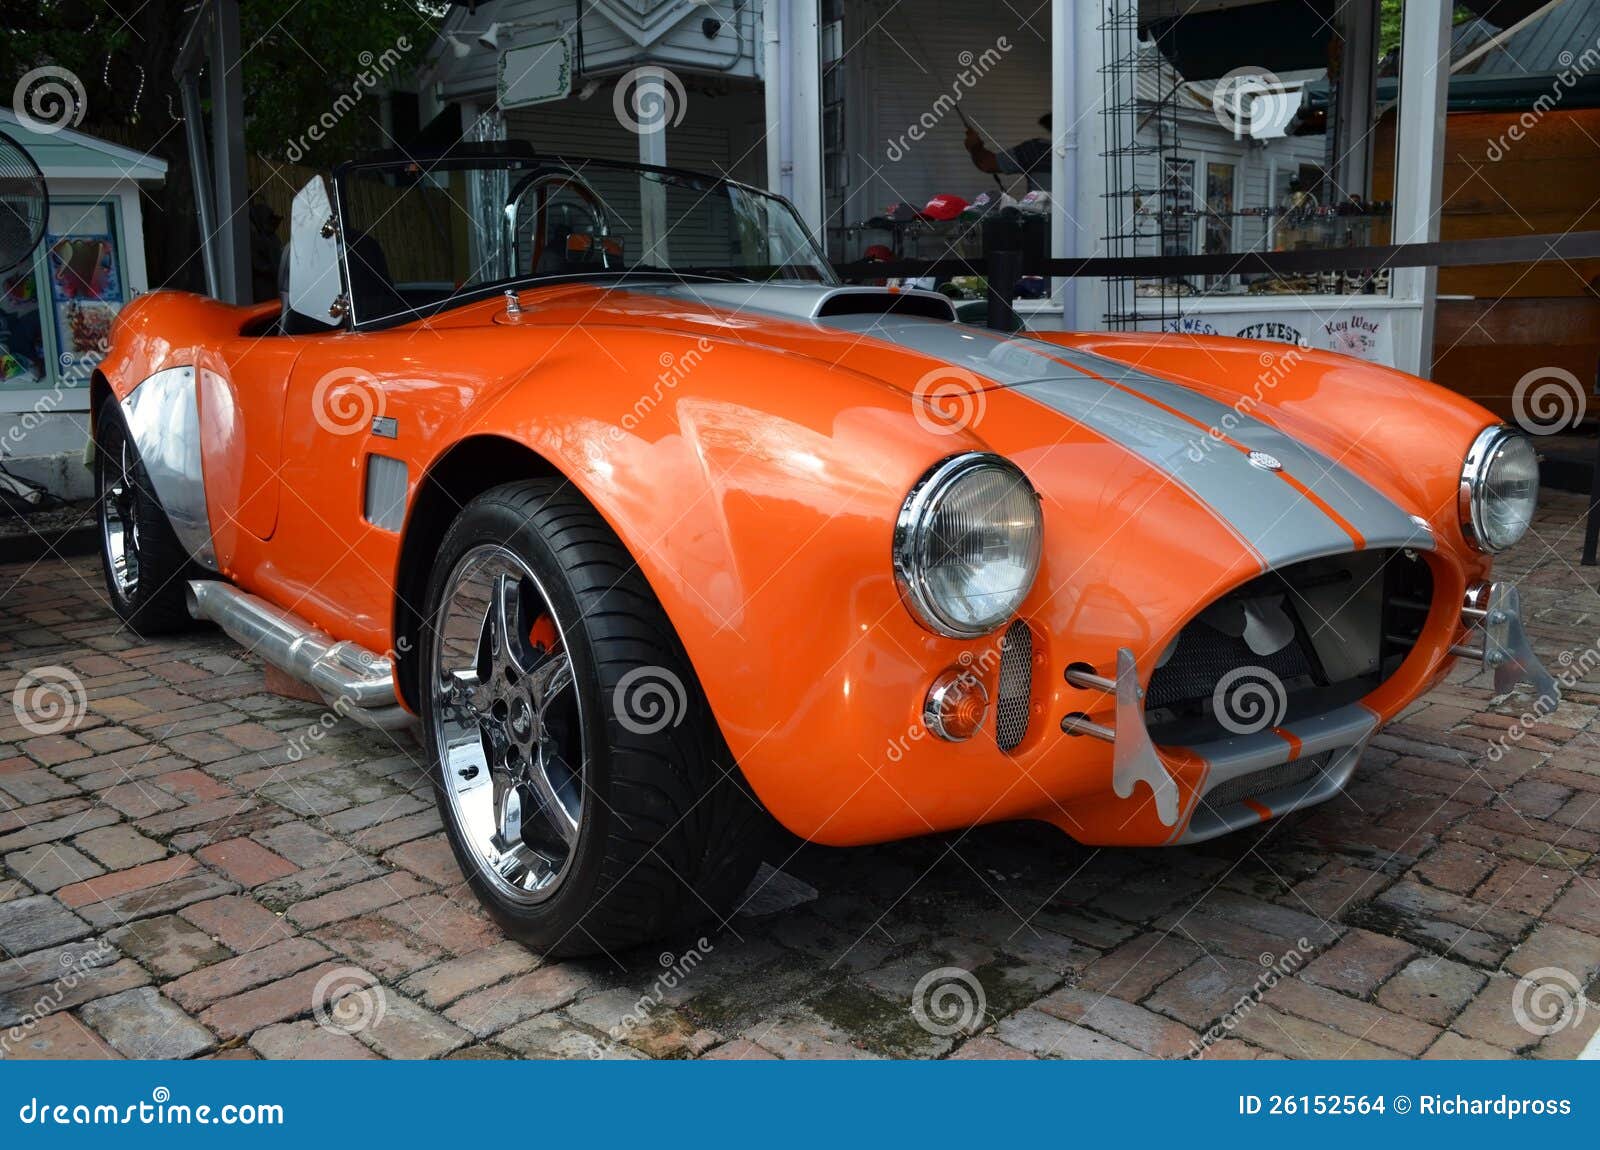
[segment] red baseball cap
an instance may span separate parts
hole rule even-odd
[[[923,216],[936,221],[947,221],[956,219],[968,208],[968,202],[960,197],[941,193],[932,198],[923,209]]]

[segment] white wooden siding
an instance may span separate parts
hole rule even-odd
[[[712,0],[685,9],[684,19],[659,40],[644,50],[615,23],[586,3],[582,21],[584,70],[589,75],[614,75],[645,62],[659,64],[676,71],[750,79],[759,75],[761,18],[759,1]],[[466,57],[457,60],[447,42],[439,53],[437,78],[448,101],[494,93],[497,84],[498,52],[479,46],[476,36],[495,21],[505,25],[499,36],[499,49],[549,40],[574,25],[580,5],[578,0],[489,0],[470,14],[457,7],[443,27],[472,49]],[[700,27],[707,18],[722,20],[723,26],[715,40],[707,40]]]

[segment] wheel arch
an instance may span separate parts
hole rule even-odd
[[[461,508],[478,495],[504,483],[543,478],[566,478],[550,460],[519,441],[501,435],[483,434],[462,438],[436,459],[418,483],[402,538],[395,578],[393,633],[395,637],[396,681],[403,702],[415,712],[418,704],[418,641],[422,620],[421,611],[432,566],[427,559],[437,548]]]
[[[114,395],[110,382],[104,373],[97,368],[92,372],[90,380],[90,400],[89,404],[90,420],[90,442],[93,443],[93,437],[101,406]]]

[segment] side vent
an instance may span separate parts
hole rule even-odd
[[[404,523],[406,497],[409,477],[406,462],[377,454],[368,454],[367,459],[364,499],[364,518],[370,523],[384,530],[399,532]]]
[[[996,714],[996,739],[999,749],[1009,752],[1019,745],[1027,731],[1031,707],[1033,636],[1027,624],[1020,619],[1013,622],[1002,638]]]

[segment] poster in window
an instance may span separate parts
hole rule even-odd
[[[46,376],[38,280],[35,264],[30,260],[19,267],[0,275],[0,384],[19,386],[35,385]]]
[[[112,322],[126,299],[114,237],[108,233],[75,232],[47,235],[50,288],[59,353],[62,364],[81,368],[99,361],[108,341]]]

